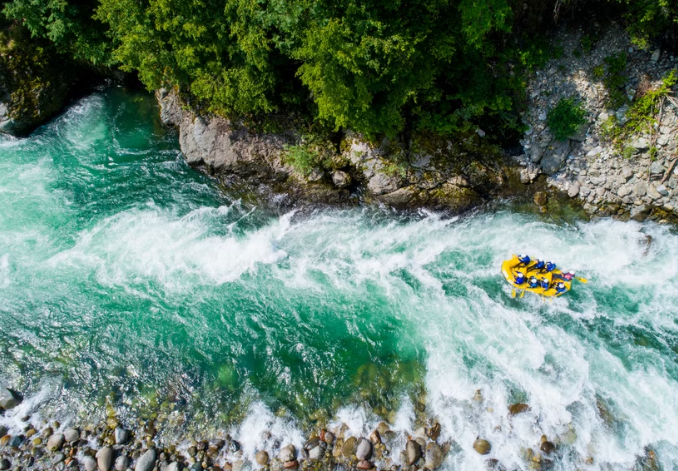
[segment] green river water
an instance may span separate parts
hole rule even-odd
[[[443,465],[450,470],[484,469],[484,460],[470,448],[478,434],[493,442],[492,455],[510,469],[527,469],[520,448],[537,446],[542,433],[560,443],[556,469],[631,469],[650,446],[665,469],[678,469],[678,235],[667,227],[605,220],[567,225],[506,209],[453,219],[427,212],[406,216],[375,208],[275,214],[237,200],[212,180],[188,167],[180,154],[176,134],[160,127],[154,102],[150,97],[110,88],[77,102],[63,115],[25,139],[0,138],[0,382],[27,395],[20,411],[0,418],[0,422],[20,427],[19,415],[37,410],[35,417],[56,417],[65,423],[114,409],[125,422],[138,417],[159,417],[168,436],[228,429],[241,440],[246,455],[261,446],[264,429],[300,445],[304,431],[318,423],[346,422],[353,433],[365,433],[383,419],[396,429],[412,431],[418,412],[440,420],[444,437],[458,443]],[[516,251],[552,259],[590,280],[565,297],[544,305],[536,296],[513,300],[499,272],[500,262]],[[531,410],[509,419],[507,405],[527,401]],[[481,389],[483,402],[471,399]]]

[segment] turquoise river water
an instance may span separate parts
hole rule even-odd
[[[310,214],[273,214],[233,198],[214,181],[189,168],[182,159],[175,134],[160,127],[152,98],[111,88],[77,102],[60,117],[25,139],[0,138],[0,382],[25,392],[26,399],[18,411],[0,417],[0,423],[20,426],[19,416],[32,411],[68,422],[112,408],[124,419],[162,416],[166,434],[226,428],[242,440],[245,452],[252,454],[265,429],[300,445],[305,430],[317,423],[345,421],[354,433],[364,433],[384,418],[396,429],[412,430],[417,412],[439,418],[444,437],[458,443],[443,465],[450,470],[484,469],[484,459],[470,448],[478,434],[493,443],[492,456],[511,469],[527,469],[520,448],[538,446],[542,433],[560,443],[556,469],[631,469],[650,446],[665,469],[676,469],[678,449],[678,234],[666,227],[608,220],[564,224],[506,209],[453,219],[426,212],[406,217],[379,209],[325,210]],[[499,272],[500,262],[516,251],[549,258],[591,280],[563,298],[544,305],[536,296],[513,300]],[[530,411],[510,419],[507,405],[527,401]],[[484,400],[472,400],[479,389]]]

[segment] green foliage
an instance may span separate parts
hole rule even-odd
[[[287,164],[291,165],[295,170],[304,175],[309,175],[313,169],[322,165],[322,156],[308,145],[302,144],[298,145],[285,146],[284,160]]]
[[[567,137],[577,133],[581,126],[586,123],[586,112],[581,106],[572,99],[561,99],[555,107],[549,111],[547,118],[547,123],[556,140],[565,140]]]
[[[672,88],[677,83],[676,69],[673,69],[667,76],[663,78],[662,83],[657,89],[648,91],[634,102],[626,115],[627,120],[624,126],[624,131],[628,134],[635,134],[650,131],[657,123],[655,117],[658,112],[658,107],[660,100],[671,92]]]
[[[655,126],[658,125],[656,118],[659,111],[658,106],[661,100],[669,94],[672,93],[672,89],[678,81],[678,72],[674,69],[662,79],[662,84],[656,89],[648,91],[634,102],[626,114],[624,123],[621,123],[612,115],[604,125],[603,123],[602,132],[603,137],[614,144],[622,155],[626,156],[626,150],[625,143],[633,136],[644,133],[653,132]],[[656,156],[657,149],[650,149],[650,155],[655,154]]]
[[[615,109],[620,107],[626,103],[626,93],[625,89],[628,79],[623,74],[626,69],[627,61],[627,57],[625,51],[606,57],[604,61],[607,67],[607,72],[604,79],[604,83],[607,89],[609,98],[609,106]]]
[[[624,16],[634,42],[645,49],[649,44],[649,40],[656,37],[671,27],[675,28],[678,23],[678,3],[674,0],[608,0],[614,3],[622,4],[624,8]]]
[[[417,131],[447,134],[469,131],[480,125],[501,132],[520,128],[519,117],[527,75],[564,53],[563,47],[553,44],[542,25],[553,10],[551,4],[536,12],[515,0],[41,0],[0,0],[5,17],[23,24],[38,41],[49,41],[58,51],[84,62],[102,66],[114,66],[136,74],[149,89],[176,86],[193,107],[250,123],[263,123],[268,117],[284,115],[331,130],[349,128],[374,139]],[[647,38],[655,27],[665,30],[676,24],[676,6],[674,0],[597,0],[621,5],[629,24]],[[625,103],[625,54],[606,58],[606,72],[600,74],[610,94],[611,107]],[[579,51],[589,53],[596,39],[583,35]],[[557,2],[563,9],[574,8],[579,1]]]
[[[54,53],[49,42],[31,40],[29,31],[21,26],[16,25],[0,31],[0,82],[4,92],[10,95],[3,100],[6,104],[8,117],[14,121],[15,131],[19,132],[43,121],[47,117],[58,111],[67,92],[67,87],[63,84],[69,80],[69,69],[62,67],[63,58]]]
[[[48,39],[55,45],[60,52],[68,53],[76,59],[98,65],[110,65],[110,48],[104,33],[106,26],[91,19],[98,4],[98,0],[81,0],[77,1],[55,0],[12,0],[4,4],[3,13],[8,18],[18,20],[30,31],[33,36]]]
[[[581,47],[584,53],[588,54],[592,51],[595,41],[593,37],[587,34],[587,35],[582,36],[581,41]]]
[[[630,159],[635,155],[636,151],[637,150],[633,147],[630,146],[624,147],[622,153],[622,157],[626,159]]]
[[[599,65],[595,67],[594,67],[592,72],[594,78],[599,80],[605,77],[605,68],[603,65]]]

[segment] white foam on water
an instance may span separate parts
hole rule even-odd
[[[159,291],[189,297],[197,288],[247,282],[267,284],[260,296],[276,296],[278,310],[299,318],[289,299],[353,304],[345,320],[350,334],[379,353],[380,345],[357,323],[370,324],[361,302],[376,296],[384,306],[383,315],[394,319],[396,342],[415,344],[426,364],[427,412],[443,425],[441,441],[453,440],[460,451],[448,455],[444,470],[484,470],[487,458],[497,459],[508,469],[525,469],[523,448],[538,449],[541,435],[562,443],[556,469],[629,470],[647,446],[655,449],[666,470],[678,462],[678,369],[674,349],[678,331],[678,235],[658,225],[603,220],[571,226],[550,224],[533,217],[503,212],[450,220],[425,211],[417,219],[403,220],[367,211],[326,211],[292,223],[293,212],[254,229],[238,232],[238,215],[231,206],[167,208],[141,201],[92,218],[91,225],[67,236],[67,248],[54,243],[69,227],[44,224],[46,217],[67,217],[73,209],[67,195],[53,188],[59,176],[45,147],[49,132],[55,133],[64,156],[85,165],[102,160],[97,147],[110,145],[111,127],[103,117],[106,100],[97,96],[80,102],[41,135],[26,141],[0,139],[0,148],[10,156],[1,162],[0,193],[13,203],[0,209],[0,289],[15,289],[14,276],[37,274],[51,280],[96,280],[85,287],[105,290],[120,287],[132,298],[156,299]],[[502,260],[519,251],[557,262],[559,266],[590,279],[589,284],[576,283],[573,292],[548,304],[533,296],[513,300],[498,270]],[[301,447],[304,437],[294,419],[277,417],[262,401],[253,402],[244,421],[231,431],[249,461],[262,448],[274,456],[286,442]],[[330,427],[348,426],[348,435],[367,436],[381,420],[359,403],[339,408]],[[20,420],[58,396],[58,386],[41,386],[16,409],[0,417],[0,421],[18,432],[24,425]],[[304,352],[318,346],[288,345],[273,335],[275,324],[261,311],[256,320],[272,338],[267,355],[275,355],[276,348],[296,348],[308,364],[315,358]],[[391,427],[405,437],[416,427],[413,402],[405,395]],[[471,447],[478,435],[492,442],[492,453],[481,457]],[[530,410],[512,418],[507,407],[515,401],[528,402]],[[17,335],[28,343],[37,343],[37,333],[28,330]],[[402,438],[391,451],[395,461],[405,443]],[[242,346],[235,346],[230,355],[243,355]],[[473,400],[476,389],[482,391],[482,401]],[[144,378],[143,363],[138,364],[139,377]],[[204,354],[216,358],[220,352],[212,350]],[[19,222],[9,230],[4,221]],[[257,298],[263,307],[271,300]],[[283,369],[283,381],[291,372]]]
[[[62,390],[62,385],[61,381],[54,379],[42,381],[36,393],[24,396],[19,405],[7,411],[2,415],[0,415],[0,425],[7,427],[9,435],[22,434],[26,426],[30,423],[39,430],[42,426],[42,419],[41,408],[50,401],[58,400]],[[28,416],[28,421],[22,420]]]
[[[462,452],[446,460],[446,469],[483,469],[487,458],[497,458],[505,467],[525,467],[522,448],[538,450],[542,434],[555,441],[567,439],[575,453],[561,458],[565,470],[579,467],[628,469],[649,445],[664,452],[663,460],[676,455],[678,436],[671,428],[678,405],[675,371],[661,367],[662,357],[652,360],[652,353],[628,347],[629,361],[638,353],[647,364],[615,365],[604,340],[580,337],[585,325],[571,331],[566,324],[550,322],[549,316],[569,316],[575,323],[603,319],[619,327],[628,326],[675,331],[675,315],[661,303],[668,298],[674,307],[677,303],[676,265],[665,261],[678,259],[678,239],[663,228],[608,220],[563,227],[504,214],[478,217],[451,223],[435,218],[367,228],[360,218],[331,214],[298,223],[282,242],[289,254],[289,267],[275,273],[292,289],[303,289],[313,284],[312,272],[322,271],[334,286],[345,291],[360,291],[361,283],[376,282],[404,311],[405,316],[416,316],[417,334],[428,354],[426,382],[429,411],[443,424],[443,438],[456,441]],[[525,297],[516,310],[506,299],[496,299],[475,283],[478,279],[491,278],[502,284],[497,268],[503,259],[521,250],[540,258],[555,259],[563,269],[575,271],[591,280],[589,285],[576,284],[580,302],[566,297],[544,306],[538,298]],[[351,406],[338,410],[334,425],[345,422],[351,435],[367,436],[376,423],[361,407]],[[622,289],[630,299],[640,299],[637,313],[616,318],[615,306],[606,303],[610,291]],[[613,404],[612,413],[624,424],[620,430],[609,427],[597,409],[601,397]],[[493,443],[493,453],[482,458],[471,447],[478,435]],[[445,270],[444,277],[468,285],[463,295],[449,295],[439,269]],[[425,290],[407,291],[400,280],[399,270],[404,270],[420,282]],[[529,403],[530,411],[516,417],[508,417],[508,406],[518,398]],[[449,267],[436,267],[437,260],[451,253],[458,255]],[[505,235],[519,232],[531,234],[529,244]],[[475,260],[484,253],[491,253],[492,263],[479,266]],[[484,401],[472,400],[475,390],[481,389]],[[414,423],[394,428],[411,433]],[[303,253],[295,244],[316,245]],[[591,467],[583,462],[590,455],[595,461]],[[403,300],[404,293],[411,294],[413,299]],[[653,237],[649,248],[647,234]],[[651,282],[659,277],[664,283]]]
[[[262,450],[267,451],[271,458],[276,457],[282,447],[292,443],[298,451],[302,446],[305,440],[304,435],[294,420],[288,417],[279,417],[273,414],[269,408],[260,401],[255,401],[250,406],[246,417],[241,424],[231,430],[232,437],[240,442],[243,458],[255,463],[255,454]],[[226,457],[232,460],[237,457],[231,453]]]
[[[55,268],[68,267],[73,270],[84,268],[95,271],[98,279],[103,285],[128,285],[150,279],[158,282],[168,291],[186,291],[192,289],[193,284],[185,277],[194,277],[208,283],[221,284],[238,280],[242,274],[255,269],[258,264],[272,264],[284,259],[287,254],[276,246],[276,241],[284,236],[289,227],[292,214],[282,217],[273,223],[243,237],[234,234],[210,235],[211,219],[224,213],[224,208],[208,210],[200,209],[180,218],[170,211],[155,209],[130,210],[106,219],[81,235],[75,246],[52,257],[49,263]]]

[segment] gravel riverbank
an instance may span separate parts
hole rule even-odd
[[[137,426],[123,425],[111,411],[104,420],[78,425],[54,422],[37,424],[32,416],[21,417],[14,423],[21,424],[20,429],[0,426],[0,470],[46,470],[125,471],[175,471],[183,469],[217,471],[239,471],[258,469],[274,471],[291,470],[383,470],[398,471],[433,470],[444,466],[446,460],[454,461],[457,454],[462,453],[460,445],[443,430],[437,419],[421,416],[417,421],[417,428],[412,430],[393,429],[385,422],[381,422],[362,436],[352,433],[348,425],[337,421],[308,431],[305,438],[295,445],[289,437],[276,437],[273,431],[264,431],[244,445],[223,430],[210,437],[184,437],[178,440],[165,440],[159,428],[163,425],[152,420],[138,420]],[[542,436],[540,441],[522,449],[525,470],[552,469],[576,438],[576,431],[570,427],[563,436],[553,437]],[[493,453],[495,445],[479,435],[467,448],[473,450],[487,469],[496,470],[506,469]],[[20,396],[9,390],[2,389],[4,414],[10,414],[21,401]],[[517,403],[509,406],[506,412],[509,421],[531,410],[529,404]],[[638,458],[642,469],[653,469],[654,452],[647,449],[647,456]],[[484,399],[480,390],[468,402],[483,407]],[[593,457],[581,457],[582,465],[592,465]]]

